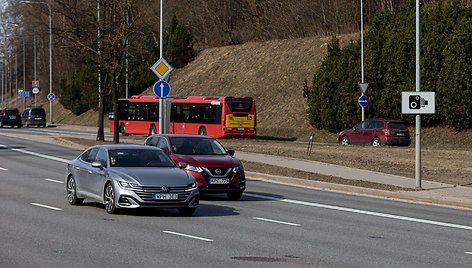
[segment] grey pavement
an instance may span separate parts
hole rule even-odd
[[[249,172],[246,172],[248,178],[252,178],[297,186],[302,186],[317,189],[372,196],[405,201],[427,203],[427,204],[472,209],[472,187],[460,186],[436,182],[422,180],[422,190],[412,191],[390,191],[371,189],[360,187],[307,180]],[[235,156],[242,160],[250,161],[273,165],[330,176],[346,179],[360,180],[407,188],[416,189],[416,179],[366,170],[358,169],[320,162],[293,158],[237,151]]]
[[[435,205],[446,206],[467,209],[472,209],[472,187],[454,185],[422,180],[422,186],[423,190],[411,191],[390,191],[330,183],[264,174],[254,172],[246,171],[248,179],[252,179],[322,190],[339,192],[359,195],[377,197],[412,202],[417,202]],[[273,165],[330,176],[346,179],[360,180],[414,189],[416,185],[415,179],[411,178],[364,170],[347,167],[325,163],[294,158],[237,151],[235,157],[243,160]],[[36,136],[37,140],[43,142],[47,142],[72,147],[78,149],[84,149],[84,146],[68,141],[59,142],[60,137],[44,136]],[[95,139],[97,127],[91,127],[67,125],[57,125],[57,129],[62,129],[82,131],[90,131],[95,133],[85,137],[82,133],[79,137],[84,138]],[[120,137],[120,141],[130,143],[139,143],[139,141],[122,137]],[[20,138],[31,138],[30,134],[26,135],[16,134]],[[109,138],[111,134],[106,127],[105,133]],[[73,134],[68,133],[67,136],[73,136]]]

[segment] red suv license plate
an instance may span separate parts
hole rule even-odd
[[[229,183],[229,179],[227,178],[210,178],[209,182],[211,183],[209,184],[227,184]]]

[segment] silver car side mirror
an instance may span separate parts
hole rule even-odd
[[[92,165],[92,167],[97,168],[102,170],[103,168],[103,167],[102,163],[97,161],[98,162],[93,162]]]

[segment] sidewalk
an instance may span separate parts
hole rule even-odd
[[[386,191],[353,186],[344,185],[314,181],[250,172],[246,172],[248,179],[256,179],[280,183],[290,185],[307,187],[316,189],[363,195],[412,202],[417,202],[435,205],[472,209],[472,188],[442,183],[427,181],[422,180],[422,186],[423,190],[415,191]],[[237,151],[234,156],[240,159],[248,161],[257,162],[310,172],[347,179],[360,180],[408,188],[415,188],[416,184],[415,179],[365,170],[356,169],[332,164],[285,157],[267,155]]]

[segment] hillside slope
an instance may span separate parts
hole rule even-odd
[[[326,36],[319,36],[310,38],[279,40],[263,42],[251,42],[241,45],[220,47],[203,50],[189,65],[184,68],[174,71],[169,82],[171,86],[171,95],[180,96],[201,95],[220,96],[225,95],[238,97],[247,96],[253,97],[256,102],[258,131],[259,135],[277,136],[282,135],[286,137],[297,136],[307,132],[310,128],[306,114],[307,105],[303,95],[303,83],[305,79],[310,83],[315,72],[320,65],[327,51],[327,45],[331,38]],[[358,33],[339,37],[344,44],[358,37]],[[142,95],[154,95],[150,87]]]
[[[262,42],[250,42],[245,44],[205,49],[186,67],[174,70],[169,81],[171,88],[171,95],[178,96],[202,95],[219,96],[225,95],[238,97],[247,96],[253,97],[256,101],[258,132],[258,136],[295,137],[307,136],[311,129],[307,119],[306,111],[307,105],[302,93],[303,83],[305,79],[310,83],[315,72],[320,65],[327,52],[327,45],[331,38],[330,36],[318,36],[309,38],[278,40]],[[87,125],[96,126],[98,116],[96,112],[89,111],[79,116],[75,116],[69,111],[63,108],[57,99],[54,103],[54,123]],[[49,105],[46,99],[47,91],[43,90],[38,98],[38,105],[44,105],[49,120]],[[339,36],[342,44],[346,44],[351,40],[359,39],[359,33]],[[24,104],[15,99],[0,106],[17,107],[21,112],[24,108]],[[141,95],[154,95],[151,86]],[[28,98],[27,105],[33,105],[32,98]]]

